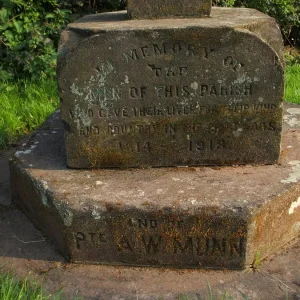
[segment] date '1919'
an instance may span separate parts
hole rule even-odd
[[[221,140],[223,139],[219,140],[195,140],[197,141],[190,140],[188,146],[188,150],[194,152],[208,151],[212,151],[226,149],[227,147],[225,140]]]

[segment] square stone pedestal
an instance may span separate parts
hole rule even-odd
[[[274,19],[253,9],[243,9],[213,8],[210,18],[201,18],[142,20],[128,20],[126,11],[86,16],[69,25],[62,34],[58,57],[58,79],[61,103],[61,117],[65,126],[65,140],[67,165],[72,168],[111,168],[195,166],[217,165],[276,164],[279,158],[282,126],[282,103],[284,91],[284,70],[283,43],[280,30]]]
[[[285,110],[283,138],[280,163],[276,165],[258,166],[150,168],[146,169],[128,169],[74,170],[66,168],[66,162],[62,124],[59,120],[59,112],[55,113],[28,141],[27,145],[20,149],[11,160],[12,198],[34,223],[39,228],[51,239],[61,253],[72,262],[120,265],[190,268],[218,268],[241,269],[251,265],[255,256],[259,254],[263,258],[275,251],[299,234],[300,230],[300,108],[296,106],[287,106]]]

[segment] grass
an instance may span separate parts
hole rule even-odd
[[[61,289],[53,294],[46,294],[43,290],[37,283],[33,283],[29,278],[29,276],[23,281],[18,280],[11,272],[0,274],[0,299],[3,300],[51,300],[59,300],[64,299]],[[80,298],[75,297],[74,300],[79,300]]]
[[[300,64],[295,64],[293,65],[287,66],[286,73],[286,79],[285,96],[285,100],[293,103],[300,104]]]
[[[15,142],[22,135],[27,134],[35,129],[46,119],[48,115],[52,113],[58,105],[59,101],[56,82],[52,81],[42,81],[37,84],[28,82],[22,83],[18,83],[14,85],[2,84],[0,88],[0,149],[6,148],[10,144]]]

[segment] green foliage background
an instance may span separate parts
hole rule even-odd
[[[47,77],[54,77],[55,73],[56,57],[56,50],[58,43],[60,31],[69,20],[70,12],[60,8],[56,0],[4,0],[1,1],[0,20],[0,77],[5,80],[29,78],[34,80]]]
[[[0,0],[0,83],[6,81],[27,80],[36,81],[42,79],[52,79],[55,77],[56,57],[56,53],[60,34],[66,24],[83,14],[111,10],[125,9],[126,5],[126,0],[14,0]],[[248,7],[258,9],[276,18],[282,29],[283,34],[287,43],[293,45],[298,42],[300,45],[300,0],[214,0],[212,4],[222,6]]]
[[[300,44],[300,0],[213,0],[213,5],[232,7],[239,7],[254,8],[267,14],[275,18],[279,24],[282,30],[283,35],[286,43],[292,45]]]
[[[60,34],[62,29],[73,19],[85,13],[121,9],[125,7],[125,3],[121,0],[99,1],[93,0],[89,1],[77,0],[0,0],[0,77],[2,82],[5,81],[25,79],[34,81],[49,78],[54,78],[56,65],[56,53]]]

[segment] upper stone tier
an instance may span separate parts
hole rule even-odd
[[[128,0],[128,14],[129,18],[134,19],[150,19],[173,18],[197,18],[206,17],[210,16],[211,11],[212,1],[210,0],[150,0]]]
[[[147,20],[127,20],[127,11],[86,16],[72,24],[62,33],[58,56],[58,78],[61,102],[61,117],[65,125],[65,141],[68,166],[74,168],[113,168],[257,164],[272,164],[277,162],[280,152],[282,117],[282,103],[284,88],[283,44],[280,31],[274,19],[254,10],[242,9],[213,8],[211,18],[182,18]]]

